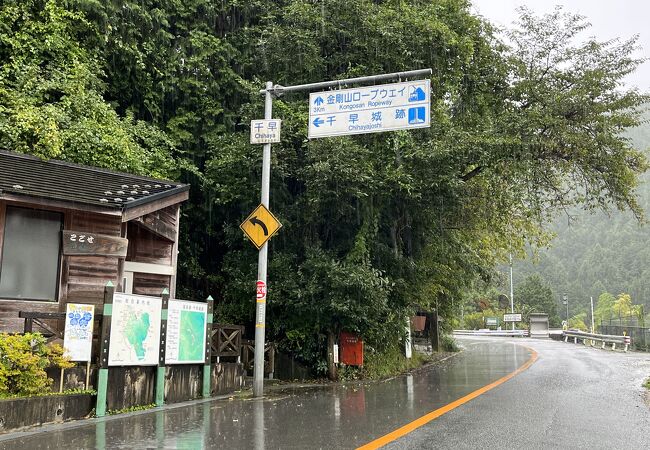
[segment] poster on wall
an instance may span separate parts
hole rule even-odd
[[[167,337],[165,351],[166,364],[200,364],[204,362],[205,358],[206,327],[207,319],[207,303],[170,299],[168,306],[167,329]]]
[[[161,310],[162,301],[161,297],[153,297],[120,293],[115,293],[113,298],[108,366],[138,366],[157,365],[160,340]]]
[[[67,304],[63,346],[65,351],[65,356],[69,357],[71,361],[90,361],[91,357],[93,331],[94,313],[94,305],[80,304]]]

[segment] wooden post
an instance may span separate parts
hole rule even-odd
[[[211,374],[212,370],[211,359],[212,334],[213,314],[213,300],[212,296],[208,296],[206,300],[207,304],[206,338],[205,358],[203,370],[203,375],[202,396],[205,398],[210,397],[211,393]]]
[[[155,402],[156,406],[162,406],[164,402],[165,372],[165,351],[166,335],[168,311],[169,295],[169,291],[165,288],[162,293],[161,315],[160,336],[159,356],[156,377]]]
[[[335,362],[334,353],[334,346],[336,342],[336,337],[333,331],[328,331],[327,354],[328,376],[329,380],[335,381],[338,379],[337,366]]]
[[[89,359],[86,364],[86,373],[85,386],[85,390],[88,390],[89,388],[90,374],[91,363]]]
[[[432,345],[432,351],[438,352],[440,351],[439,338],[439,330],[438,315],[437,311],[428,314],[430,320],[430,337]]]
[[[108,360],[110,340],[110,333],[113,301],[114,287],[113,283],[109,281],[106,285],[104,291],[104,300],[103,311],[102,328],[100,338],[100,343],[98,381],[96,411],[96,416],[101,417],[105,416],[106,408],[108,373]]]
[[[269,347],[269,375],[267,379],[272,380],[274,376],[274,372],[275,352],[275,347],[272,343]]]

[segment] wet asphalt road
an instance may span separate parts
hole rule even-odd
[[[391,449],[453,448],[546,449],[650,449],[650,396],[641,385],[650,375],[650,354],[614,352],[567,343],[526,339],[513,341],[528,345],[537,351],[538,359],[532,366],[509,381],[385,447]]]
[[[650,448],[650,408],[643,403],[641,383],[650,373],[650,355],[615,353],[551,341],[464,339],[466,350],[433,368],[379,383],[277,389],[269,390],[265,399],[214,400],[142,413],[49,426],[35,432],[0,436],[0,448],[14,449],[79,448],[182,448],[275,449],[354,448],[367,443],[514,371],[531,357],[530,346],[538,353],[538,360],[529,369],[488,392],[389,444],[387,448]]]

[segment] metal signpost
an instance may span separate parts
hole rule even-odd
[[[270,223],[255,215],[255,211],[240,226],[259,250],[256,304],[255,341],[253,379],[253,397],[261,397],[263,393],[263,382],[267,285],[268,240],[282,226],[269,211],[271,142],[280,142],[280,120],[272,118],[272,97],[292,92],[311,92],[332,88],[340,89],[310,96],[309,138],[367,133],[414,128],[430,127],[430,80],[405,81],[413,78],[431,75],[432,69],[419,70],[292,86],[273,85],[269,80],[260,92],[265,95],[264,121],[251,121],[251,143],[264,143],[262,172],[261,203],[267,218],[272,217],[277,224],[275,230],[271,231]],[[396,84],[341,90],[346,86],[360,84],[375,84],[381,81],[396,81],[401,82]]]
[[[513,280],[513,264],[512,255],[510,252],[509,256],[510,268],[510,295],[511,313],[514,313],[514,301]],[[515,329],[515,325],[513,321],[512,326],[512,330],[514,331]]]

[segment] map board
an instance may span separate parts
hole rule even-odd
[[[120,293],[115,293],[113,298],[109,353],[108,362],[109,366],[157,365],[158,359],[162,299],[158,297],[153,297]]]
[[[310,139],[323,137],[370,133],[404,129],[430,127],[430,79],[414,81],[311,93],[309,103],[309,112],[308,135]]]
[[[167,337],[165,345],[165,364],[199,364],[205,361],[206,326],[207,318],[207,303],[170,299],[168,305],[167,328]]]
[[[70,358],[71,361],[90,361],[91,355],[93,331],[94,311],[94,305],[82,304],[73,304],[69,303],[66,307],[66,313],[64,337],[64,342],[63,346],[65,351],[64,355]]]

